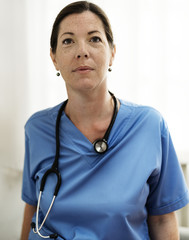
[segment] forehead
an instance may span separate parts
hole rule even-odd
[[[68,32],[76,32],[84,30],[89,31],[97,30],[103,32],[104,32],[104,29],[103,24],[100,18],[95,14],[89,11],[85,11],[85,12],[77,14],[72,14],[63,19],[61,23],[60,24],[60,28],[59,33]]]

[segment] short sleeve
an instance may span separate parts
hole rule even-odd
[[[27,134],[25,134],[25,154],[24,165],[23,174],[22,191],[22,200],[31,205],[32,205],[36,206],[37,204],[36,194],[35,187],[35,181],[32,176],[31,171],[30,153],[29,140],[27,136]]]
[[[175,151],[170,134],[168,128],[164,125],[162,130],[161,141],[161,160],[160,169],[159,173],[154,176],[150,177],[148,182],[150,187],[150,193],[147,202],[147,207],[149,215],[160,215],[172,212],[177,210],[185,206],[189,201],[189,195],[186,183],[183,174],[182,170]]]

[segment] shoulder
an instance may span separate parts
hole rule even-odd
[[[164,119],[163,118],[160,112],[154,108],[150,106],[141,105],[134,103],[123,100],[120,100],[121,104],[123,110],[128,111],[128,109],[132,112],[134,116],[140,116],[154,118],[160,120]]]
[[[56,105],[56,106],[41,110],[36,112],[30,116],[25,125],[25,128],[26,132],[30,130],[30,129],[34,127],[38,127],[38,128],[42,125],[55,124],[56,120],[56,117],[59,109],[62,104],[61,102],[60,104]]]
[[[164,129],[167,129],[167,124],[162,115],[158,110],[150,106],[141,105],[130,102],[124,100],[120,100],[121,103],[122,113],[124,116],[124,113],[129,111],[132,114],[130,114],[132,121],[133,122],[134,122],[141,125],[147,125],[153,127],[158,127],[162,130],[160,131],[164,131]]]

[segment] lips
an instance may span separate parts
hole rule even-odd
[[[81,66],[77,67],[77,68],[72,71],[74,72],[86,72],[94,70],[94,69],[88,66]]]

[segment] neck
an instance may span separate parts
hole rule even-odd
[[[113,115],[114,109],[114,102],[112,97],[107,90],[103,94],[97,93],[99,94],[88,94],[88,96],[74,95],[73,99],[72,97],[68,95],[68,99],[69,99],[65,109],[65,112],[68,117],[73,123],[85,136],[92,143],[97,140],[95,139],[103,138],[110,124]],[[119,108],[119,101],[118,103],[118,110]]]
[[[100,93],[94,94],[96,93],[85,95],[74,95],[74,97],[70,96],[68,96],[68,103],[66,107],[65,112],[72,122],[76,123],[78,122],[82,122],[83,124],[87,123],[91,123],[97,120],[98,119],[99,120],[105,118],[112,115],[113,110],[114,106],[113,100],[111,96],[107,90],[105,93],[101,94]]]

